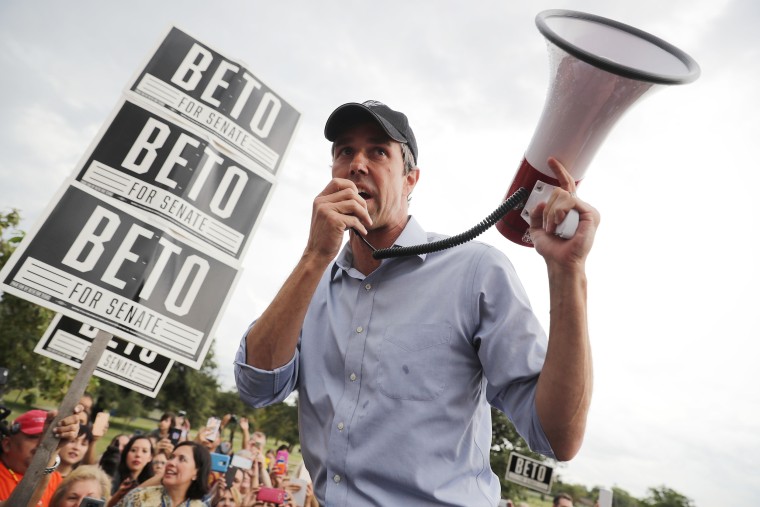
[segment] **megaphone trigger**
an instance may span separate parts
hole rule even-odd
[[[551,196],[556,186],[550,184],[539,180],[535,184],[533,189],[521,213],[521,217],[530,225],[530,215],[539,203],[547,203]],[[564,239],[569,239],[574,236],[579,224],[579,214],[577,210],[571,209],[563,221],[557,225],[554,234]]]

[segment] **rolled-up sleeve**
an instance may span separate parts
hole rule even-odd
[[[483,258],[476,273],[473,298],[474,313],[479,320],[477,339],[479,346],[479,356],[488,382],[486,395],[490,404],[506,414],[533,451],[550,457],[554,454],[542,428],[535,406],[535,395],[538,378],[544,362],[547,345],[547,337],[531,308],[527,295],[511,264],[499,251],[491,248]]]
[[[297,388],[299,352],[297,348],[292,359],[285,365],[270,371],[259,369],[246,364],[247,348],[246,339],[247,331],[243,336],[234,361],[234,371],[235,381],[242,401],[251,406],[257,408],[283,401]]]

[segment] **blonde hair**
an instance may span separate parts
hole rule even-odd
[[[242,497],[240,493],[237,488],[233,486],[227,489],[231,493],[235,506],[242,506]],[[219,488],[216,493],[215,498],[211,505],[217,505],[221,498],[223,491]]]
[[[110,497],[111,484],[111,480],[105,472],[96,465],[84,465],[72,470],[64,479],[53,494],[50,503],[50,507],[57,507],[62,501],[73,484],[81,481],[92,480],[97,481],[101,489],[101,498],[107,501]]]

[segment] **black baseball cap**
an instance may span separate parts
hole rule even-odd
[[[364,120],[369,119],[376,121],[388,135],[391,139],[408,145],[416,162],[418,158],[416,139],[407,118],[403,113],[393,110],[379,101],[371,100],[361,103],[346,103],[335,109],[326,122],[324,133],[326,139],[332,142],[349,126],[354,125]]]

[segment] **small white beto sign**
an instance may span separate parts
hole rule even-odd
[[[521,455],[513,451],[510,455],[506,474],[505,478],[510,481],[540,492],[546,493],[550,493],[553,479],[553,468],[545,463],[526,456]]]

